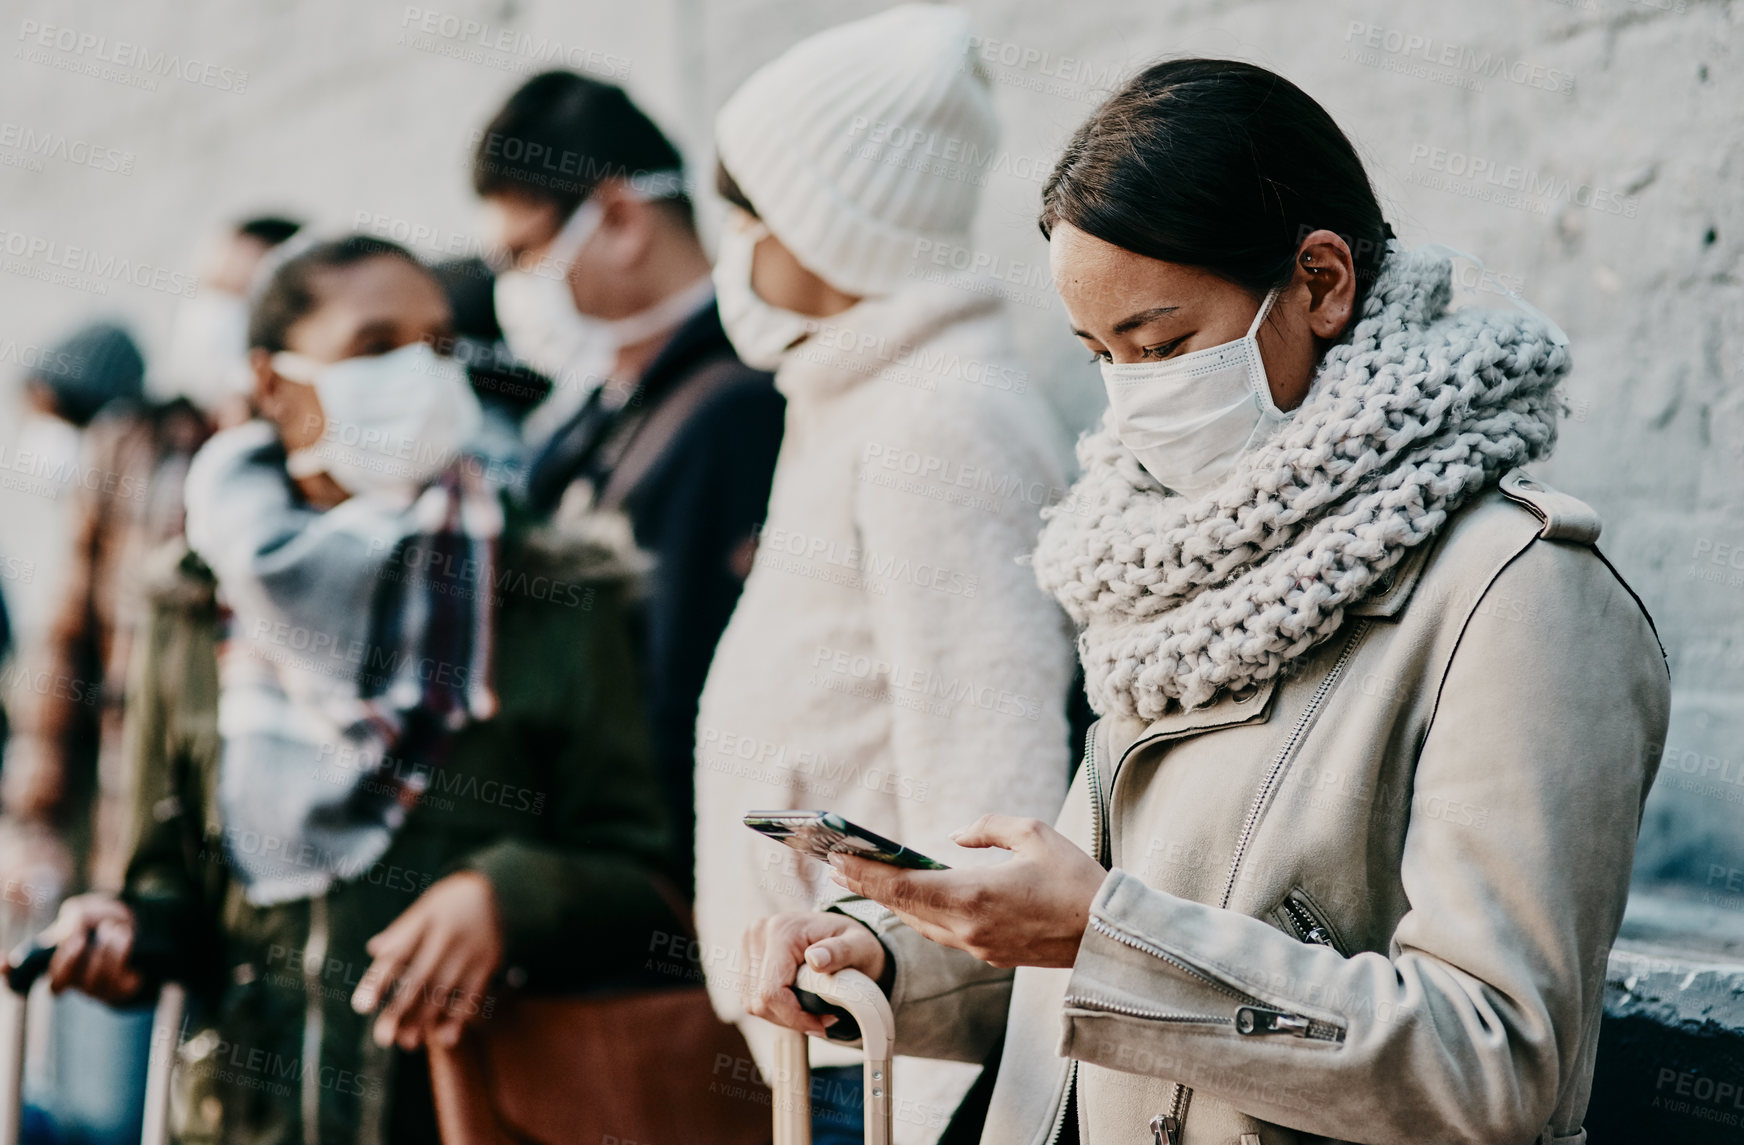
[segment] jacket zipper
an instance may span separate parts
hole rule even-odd
[[[303,1140],[306,1145],[320,1145],[321,1079],[325,1075],[321,1067],[321,1049],[324,1036],[324,986],[322,975],[329,943],[328,903],[326,893],[309,898],[309,922],[304,961],[304,1022],[302,1052],[304,1065],[300,1095]]]
[[[1233,1026],[1236,1020],[1227,1016],[1204,1014],[1184,1014],[1130,1006],[1120,1003],[1071,993],[1064,998],[1064,1004],[1068,1007],[1153,1021],[1182,1024]]]
[[[1342,673],[1357,643],[1367,630],[1369,623],[1365,618],[1356,625],[1333,666],[1310,700],[1273,763],[1244,820],[1219,906],[1226,909],[1231,897],[1239,868],[1265,802],[1300,740],[1307,726]],[[1283,1014],[1261,1004],[1252,1008],[1251,1029],[1243,1031],[1238,1016],[1236,1030],[1252,1035],[1287,1033],[1319,1040],[1342,1041],[1344,1030],[1300,1016]],[[1168,1113],[1153,1118],[1151,1126],[1157,1145],[1180,1145],[1186,1111],[1193,1092],[1191,1088],[1174,1082]],[[1195,970],[1189,971],[1204,981],[1207,976]],[[1279,1028],[1279,1018],[1288,1019],[1286,1028]],[[1165,957],[1167,961],[1180,966],[1180,960]],[[1268,1019],[1260,1011],[1276,1016]]]
[[[1143,1019],[1160,1021],[1212,1023],[1233,1026],[1238,1033],[1248,1036],[1283,1034],[1316,1040],[1337,1042],[1343,1040],[1344,1031],[1337,1025],[1312,1019],[1307,1016],[1278,1010],[1265,1002],[1205,973],[1187,962],[1142,939],[1119,930],[1093,916],[1090,925],[1098,933],[1167,963],[1241,1004],[1231,1016],[1182,1015],[1123,1006],[1115,1003],[1095,1002],[1083,1008],[1097,1009]]]
[[[1275,759],[1244,820],[1219,905],[1226,909],[1232,895],[1238,871],[1266,800],[1298,745],[1306,728],[1341,675],[1358,642],[1368,629],[1370,621],[1364,619],[1356,625],[1329,673],[1320,684],[1296,722],[1285,744]]]
[[[1096,848],[1095,858],[1106,870],[1109,866],[1109,856],[1104,824],[1103,800],[1096,757],[1096,733],[1100,720],[1090,726],[1085,735],[1084,760],[1086,780],[1090,795],[1092,839]]]
[[[1070,1063],[1066,1085],[1059,1102],[1059,1108],[1055,1115],[1053,1126],[1047,1139],[1047,1145],[1056,1145],[1062,1135],[1068,1110],[1072,1104],[1071,1099],[1075,1084],[1078,1062],[1073,1058]]]
[[[1321,921],[1310,906],[1298,892],[1292,892],[1282,903],[1284,911],[1297,933],[1297,937],[1305,943],[1323,945],[1343,953],[1333,936],[1329,926]]]

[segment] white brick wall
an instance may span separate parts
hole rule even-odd
[[[1280,70],[1322,101],[1359,144],[1401,237],[1470,249],[1568,329],[1577,356],[1562,447],[1543,475],[1597,505],[1607,520],[1604,549],[1652,609],[1672,661],[1677,699],[1666,776],[1653,798],[1642,863],[1656,870],[1678,865],[1699,885],[1744,861],[1744,390],[1739,386],[1744,343],[1744,83],[1738,6],[1709,0],[1469,0],[1465,3],[1295,2],[982,0],[971,4],[1008,131],[988,179],[978,248],[1002,260],[1020,304],[1022,345],[1068,415],[1082,422],[1098,405],[1097,383],[1045,289],[1045,249],[1032,226],[1039,186],[1062,140],[1112,81],[1159,54],[1235,55]],[[218,218],[267,207],[296,211],[339,228],[366,214],[435,236],[423,249],[468,242],[476,223],[465,175],[470,134],[546,52],[616,75],[685,146],[705,177],[711,111],[744,75],[796,38],[874,7],[842,0],[564,0],[234,4],[164,0],[111,3],[15,0],[0,19],[0,405],[14,409],[15,355],[95,311],[125,314],[157,349],[174,300],[165,290],[112,281],[106,295],[39,280],[72,245],[161,271],[160,286],[192,271],[194,243]],[[0,582],[28,624],[55,567],[42,499],[0,490],[0,553],[35,561],[34,583]],[[15,145],[25,132],[100,149],[102,170]],[[18,236],[57,244],[58,255],[17,256]],[[36,46],[33,25],[55,25],[66,48]],[[519,48],[490,48],[502,31],[527,34]],[[187,75],[154,74],[166,58]]]

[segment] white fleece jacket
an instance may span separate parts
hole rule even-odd
[[[1004,311],[996,300],[948,284],[921,284],[897,294],[865,301],[825,323],[784,360],[775,381],[788,400],[785,432],[754,567],[718,648],[700,704],[697,734],[697,921],[712,999],[723,1018],[740,1022],[763,1069],[771,1068],[769,1026],[744,1014],[738,997],[746,925],[769,914],[806,910],[840,895],[826,868],[742,826],[744,812],[760,809],[827,809],[953,866],[994,863],[1003,853],[958,849],[946,836],[988,811],[1052,820],[1063,798],[1070,760],[1065,711],[1074,655],[1068,622],[1036,584],[1027,560],[1040,530],[1039,508],[1064,496],[1069,443],[1033,380],[1018,365]],[[898,1145],[933,1145],[978,1067],[900,1058],[894,1078]],[[856,1063],[854,1052],[814,1042],[813,1064]]]

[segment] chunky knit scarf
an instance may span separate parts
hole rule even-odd
[[[1410,550],[1432,538],[1452,513],[1514,467],[1547,456],[1554,444],[1560,400],[1555,388],[1570,364],[1567,349],[1550,323],[1527,313],[1464,308],[1450,312],[1451,262],[1438,247],[1390,253],[1347,340],[1326,353],[1307,398],[1281,433],[1243,456],[1221,488],[1197,501],[1169,493],[1150,477],[1106,422],[1078,444],[1083,474],[1068,499],[1050,511],[1034,560],[1038,579],[1081,628],[1080,653],[1093,708],[1149,720],[1270,679],[1339,629],[1347,608],[1363,599]]]

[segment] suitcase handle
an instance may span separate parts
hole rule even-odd
[[[9,954],[4,975],[9,990],[0,991],[0,1142],[12,1143],[21,1139],[28,995],[47,968],[56,947],[29,940]],[[153,1005],[155,1011],[148,1061],[142,1145],[168,1145],[170,1138],[170,1092],[176,1052],[180,1042],[186,998],[183,987],[159,974],[141,990],[141,1003]],[[151,950],[141,960],[153,969],[168,966],[167,952]]]
[[[847,969],[828,975],[801,965],[794,985],[796,991],[808,993],[843,1011],[858,1025],[864,1055],[864,1108],[866,1145],[890,1145],[892,1125],[891,1079],[895,1022],[888,1000],[874,982],[859,971]],[[795,1030],[777,1028],[775,1075],[770,1078],[774,1110],[775,1145],[810,1145],[810,1075],[807,1037]]]
[[[24,941],[6,956],[4,975],[6,985],[16,994],[27,995],[35,983],[47,969],[56,950],[56,944],[44,943],[39,936]],[[136,939],[127,963],[146,980],[141,991],[142,999],[149,1001],[157,986],[173,976],[174,950],[162,944]]]

